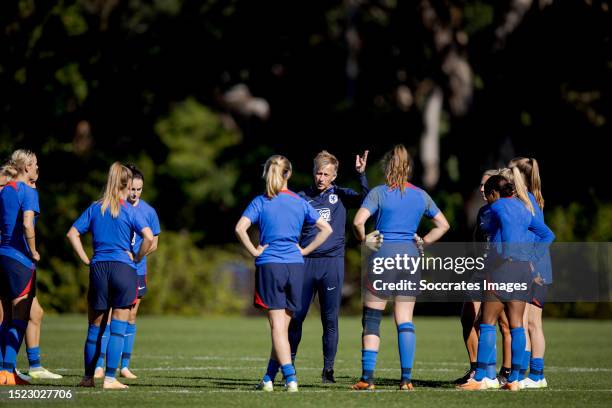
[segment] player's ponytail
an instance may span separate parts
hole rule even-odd
[[[14,166],[9,163],[6,163],[0,167],[0,176],[2,176],[6,178],[7,182],[13,180],[18,175],[18,171]]]
[[[412,168],[411,158],[408,152],[402,144],[394,146],[392,150],[386,153],[383,160],[385,179],[386,185],[391,188],[399,188],[401,193],[403,193]]]
[[[266,182],[266,195],[271,198],[276,196],[283,188],[287,180],[291,177],[292,171],[292,166],[289,160],[285,157],[281,155],[274,155],[267,160],[264,166],[264,171],[262,176]]]
[[[107,209],[110,209],[111,216],[114,218],[118,217],[120,210],[120,199],[121,201],[120,192],[127,188],[132,178],[132,173],[127,167],[118,162],[116,162],[111,165],[108,175],[107,183],[101,199],[101,211],[103,216]]]
[[[539,166],[537,161],[535,158],[531,158],[532,169],[531,173],[530,190],[534,196],[539,207],[542,209],[544,208],[544,199],[541,190],[541,181],[539,173]]]
[[[513,167],[512,169],[513,183],[515,188],[515,192],[517,196],[524,204],[531,213],[532,215],[536,213],[535,212],[531,201],[528,196],[528,191],[525,180],[523,175],[517,167]]]
[[[533,194],[539,207],[542,209],[544,208],[544,199],[541,190],[541,181],[539,173],[539,166],[536,159],[532,158],[517,157],[511,160],[509,164],[509,168],[518,168],[523,175],[529,192]]]

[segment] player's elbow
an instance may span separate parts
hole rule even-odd
[[[234,230],[236,237],[240,238],[240,236],[246,232],[246,229],[244,225],[240,222],[239,221],[236,225]]]
[[[356,230],[357,229],[365,226],[365,220],[363,220],[359,218],[356,217],[353,221],[353,226]]]
[[[34,228],[34,224],[32,220],[28,219],[24,219],[23,223],[23,227],[25,231],[31,232]]]
[[[79,235],[78,231],[73,227],[67,232],[66,237],[69,239],[71,239],[75,237],[78,237]]]
[[[333,229],[330,224],[326,222],[322,227],[322,231],[328,236],[332,234],[333,233]]]
[[[434,218],[434,223],[436,228],[442,232],[443,234],[447,232],[450,228],[450,225],[445,216],[438,216]]]
[[[450,225],[447,220],[445,220],[441,223],[440,228],[444,233],[445,233],[449,231],[450,227]]]

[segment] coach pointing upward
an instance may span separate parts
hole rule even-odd
[[[361,186],[361,193],[357,192],[352,189],[340,187],[335,184],[339,163],[336,157],[326,151],[322,151],[315,157],[313,170],[314,184],[308,190],[298,193],[318,211],[322,218],[329,222],[333,230],[332,235],[318,248],[305,258],[305,271],[301,309],[294,315],[289,328],[289,333],[292,355],[294,359],[302,336],[302,325],[314,296],[317,292],[320,304],[323,338],[324,367],[322,377],[323,383],[334,382],[333,369],[338,343],[338,318],[344,274],[345,236],[347,208],[358,208],[369,191],[367,178],[365,174],[368,152],[367,149],[362,156],[356,155],[355,167]],[[299,244],[303,247],[307,245],[316,237],[317,229],[305,224]]]

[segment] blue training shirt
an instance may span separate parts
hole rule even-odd
[[[345,239],[347,208],[360,208],[364,198],[369,191],[368,183],[365,173],[359,173],[359,179],[361,187],[361,194],[350,188],[345,188],[334,185],[322,192],[313,187],[299,193],[297,193],[319,212],[320,216],[331,225],[333,232],[329,238],[320,246],[307,256],[308,258],[329,257],[344,257],[345,251]],[[314,224],[304,224],[300,240],[300,246],[303,248],[309,245],[315,238],[319,231]]]
[[[24,236],[23,215],[24,211],[33,211],[36,217],[40,212],[37,191],[29,186],[22,182],[9,182],[0,192],[0,223],[1,235],[0,254],[11,258],[19,262],[29,268],[34,268],[34,264],[31,251]]]
[[[412,242],[422,217],[434,218],[440,211],[429,195],[423,190],[407,182],[403,194],[399,188],[391,188],[386,185],[380,185],[372,189],[365,199],[361,207],[367,209],[372,215],[376,215],[375,228],[383,234],[385,242]]]
[[[548,246],[555,239],[555,235],[541,219],[533,215],[518,198],[511,197],[509,198],[501,198],[491,204],[492,223],[494,223],[496,232],[493,236],[493,242],[497,243],[496,247],[499,254],[505,258],[511,258],[522,261],[528,261],[536,263],[546,254]],[[538,236],[538,244],[534,246],[534,240],[533,235]]]
[[[93,247],[94,253],[91,263],[107,261],[113,261],[125,263],[136,269],[136,265],[130,258],[127,252],[131,252],[131,248],[132,237],[134,233],[141,235],[142,229],[149,226],[140,212],[128,203],[121,199],[119,215],[115,218],[110,214],[110,209],[107,209],[102,215],[100,202],[95,202],[74,222],[73,227],[81,234],[91,231],[93,240]]]
[[[261,195],[253,199],[242,215],[247,218],[254,224],[259,225],[261,245],[269,245],[260,256],[256,257],[255,264],[260,265],[270,263],[303,263],[303,257],[297,246],[302,228],[304,223],[313,224],[317,222],[320,217],[319,213],[309,204],[298,195],[288,190],[281,190],[277,196],[271,198]]]
[[[552,272],[552,268],[551,259],[548,247],[546,247],[546,253],[538,260],[534,266],[534,272],[535,276],[540,275],[545,284],[551,284],[553,281]],[[539,206],[536,200],[534,195],[530,192],[527,193],[534,209],[535,215],[542,223],[545,223],[543,211]],[[533,234],[533,237],[535,245],[538,246],[541,241],[539,237],[535,234]]]
[[[491,212],[490,205],[486,204],[479,209],[476,219],[476,225],[474,233],[474,241],[479,242],[489,242],[492,240],[492,236],[495,232],[495,227],[491,220],[492,217]]]
[[[133,207],[141,213],[146,223],[151,229],[154,236],[158,236],[161,232],[159,219],[155,209],[142,199],[139,199],[138,203]],[[132,239],[133,254],[138,254],[143,241],[143,238],[135,232]],[[137,264],[137,275],[146,275],[147,271],[146,256]]]

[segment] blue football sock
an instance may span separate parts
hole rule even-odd
[[[105,362],[108,345],[110,337],[110,324],[107,324],[101,338],[101,349],[99,357],[96,364],[96,367],[100,367],[104,368],[105,366]]]
[[[17,319],[13,319],[10,327],[5,335],[5,341],[4,362],[3,366],[5,370],[12,371],[16,368],[17,356],[24,337],[27,326],[27,321]]]
[[[535,381],[536,381],[540,380],[544,378],[544,359],[542,358],[532,358],[530,362],[530,367],[529,378]]]
[[[268,363],[268,365],[266,373],[263,378],[263,381],[267,382],[270,381],[274,381],[280,367],[280,365],[277,360],[271,359],[270,359]]]
[[[490,379],[495,379],[497,375],[496,367],[496,363],[497,351],[496,346],[495,346],[492,353],[490,355],[487,365],[486,373],[486,377]]]
[[[521,369],[519,371],[519,381],[524,379],[525,378],[527,374],[527,369],[528,371],[530,363],[531,351],[529,350],[525,350],[522,363],[521,365]]]
[[[361,379],[366,382],[371,382],[374,377],[374,372],[376,364],[377,355],[377,351],[362,349],[362,374]]]
[[[98,340],[100,329],[100,327],[93,324],[90,324],[88,328],[87,336],[84,348],[84,357],[85,375],[91,377],[94,375],[96,359],[96,353],[101,352],[98,350],[96,350],[98,346]]]
[[[136,334],[136,324],[132,324],[128,323],[125,335],[121,361],[121,368],[129,368],[129,365],[133,348],[134,343]]]
[[[124,339],[127,328],[128,322],[114,319],[111,319],[110,330],[111,333],[108,345],[108,349],[106,359],[107,362],[106,367],[106,376],[114,378],[115,377],[117,368],[120,361],[121,355],[123,348]]]
[[[285,379],[285,384],[287,384],[294,381],[297,381],[296,374],[294,367],[292,364],[287,364],[280,367],[283,374],[283,378]]]
[[[40,348],[38,347],[34,347],[32,348],[26,348],[29,364],[30,369],[37,368],[41,367],[40,356]]]
[[[518,381],[519,377],[519,372],[521,368],[523,361],[523,357],[525,353],[525,347],[526,343],[525,330],[521,327],[511,329],[511,334],[512,338],[511,342],[512,358],[512,363],[510,376],[508,377],[508,381],[511,382]]]
[[[416,343],[416,337],[414,325],[412,322],[406,322],[397,326],[398,336],[398,344],[401,368],[401,381],[411,381],[411,371],[413,366]]]
[[[496,326],[485,324],[480,324],[480,333],[478,346],[477,363],[477,367],[474,379],[480,381],[487,377],[488,368],[491,361],[495,361],[496,339]]]

